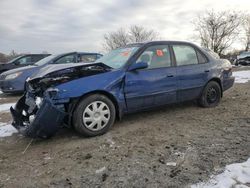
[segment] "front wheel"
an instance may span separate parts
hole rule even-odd
[[[81,134],[85,136],[96,136],[101,135],[107,132],[111,127],[114,124],[116,112],[115,107],[112,101],[107,97],[103,95],[97,94],[93,94],[82,99],[78,105],[74,113],[73,117],[73,121],[75,129]]]
[[[204,107],[214,107],[218,105],[221,99],[221,89],[220,85],[216,82],[214,81],[210,81],[205,87],[203,90],[202,94],[198,101],[201,106]]]

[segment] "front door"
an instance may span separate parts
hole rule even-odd
[[[137,110],[149,108],[166,104],[176,102],[176,91],[177,87],[176,70],[172,63],[170,55],[169,46],[167,45],[154,45],[147,48],[139,57],[135,63],[142,62],[148,63],[148,68],[139,70],[131,71],[127,71],[125,79],[125,88],[124,88],[126,100],[128,111],[137,111]]]

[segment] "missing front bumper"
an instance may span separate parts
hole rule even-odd
[[[44,99],[42,103],[40,108],[37,111],[35,115],[35,119],[30,123],[25,115],[23,115],[23,112],[27,106],[25,103],[25,96],[21,97],[23,98],[20,98],[15,107],[10,109],[13,119],[12,125],[17,129],[18,129],[20,133],[26,136],[34,138],[48,138],[54,135],[58,130],[61,126],[62,124],[66,113],[56,107],[50,100],[46,99]]]

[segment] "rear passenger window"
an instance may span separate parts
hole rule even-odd
[[[199,52],[197,51],[198,60],[200,64],[202,64],[207,63],[207,60],[205,56]]]
[[[32,55],[32,62],[36,62],[44,58],[45,56],[38,55],[34,55],[33,57]]]
[[[157,45],[149,47],[140,55],[136,62],[144,62],[148,64],[148,69],[160,68],[165,67],[170,67],[171,65],[171,60],[170,56],[169,47],[166,45]]]
[[[198,64],[198,59],[196,53],[196,51],[191,46],[181,45],[174,45],[173,48],[176,60],[177,66],[187,65]]]

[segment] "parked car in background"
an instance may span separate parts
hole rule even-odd
[[[77,63],[82,62],[86,63],[93,62],[95,61],[103,55],[96,53],[74,52],[70,52],[72,53],[67,53],[56,55],[51,55],[39,61],[33,65],[28,66],[11,70],[4,72],[0,75],[0,89],[5,93],[19,93],[24,91],[25,87],[25,82],[27,78],[45,66],[49,64],[56,64]]]
[[[29,54],[25,55],[22,55],[18,57],[13,59],[6,63],[0,63],[0,73],[13,69],[30,65],[32,65],[37,62],[46,57],[50,55],[51,54]]]
[[[197,100],[200,105],[204,107],[214,107],[218,105],[225,90],[229,89],[234,84],[234,78],[232,75],[232,67],[229,61],[218,59],[211,55],[206,51],[191,43],[183,42],[158,41],[146,43],[129,45],[112,51],[92,64],[87,64],[77,65],[70,67],[61,68],[57,70],[46,67],[30,78],[27,82],[27,94],[20,98],[15,107],[10,109],[13,117],[13,126],[26,136],[35,137],[47,138],[55,134],[57,130],[65,124],[73,127],[80,133],[85,136],[96,136],[106,133],[114,123],[115,119],[119,119],[125,114],[149,109],[168,104],[192,100]]]
[[[236,63],[234,64],[238,65],[242,65],[247,66],[245,65],[250,65],[250,51],[246,51],[248,52],[243,52],[239,55],[237,57]]]

